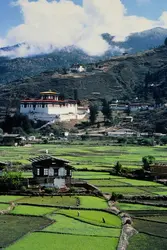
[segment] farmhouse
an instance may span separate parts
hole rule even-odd
[[[0,137],[0,145],[9,146],[15,146],[20,145],[20,144],[22,140],[22,139],[19,134],[5,134],[1,136]]]
[[[45,156],[41,156],[34,158],[28,159],[32,162],[33,172],[33,180],[35,184],[40,184],[41,186],[50,187],[62,188],[67,186],[67,187],[71,185],[72,169],[72,167],[70,166],[68,161],[50,156],[48,155],[43,155]]]

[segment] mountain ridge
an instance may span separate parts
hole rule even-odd
[[[90,56],[80,49],[73,46],[67,47],[63,49],[56,50],[51,53],[47,54],[43,52],[43,54],[36,55],[29,57],[23,57],[11,59],[7,57],[0,57],[0,84],[10,83],[10,82],[21,79],[24,79],[24,77],[32,77],[41,73],[45,71],[50,71],[63,68],[69,68],[73,64],[77,63],[82,64],[94,63],[103,60],[107,60],[112,57],[116,55],[120,55],[126,52],[132,54],[143,51],[147,50],[153,47],[156,47],[163,44],[165,39],[167,36],[167,29],[159,28],[153,28],[155,29],[144,31],[145,32],[131,34],[124,42],[114,42],[114,36],[110,36],[109,34],[103,34],[103,38],[112,46],[112,50],[108,50],[103,56]],[[0,54],[9,53],[13,52],[13,48],[18,49],[21,45],[19,44],[12,47],[0,48]]]

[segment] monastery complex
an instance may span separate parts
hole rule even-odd
[[[59,121],[68,121],[76,119],[76,120],[80,120],[84,118],[87,114],[88,112],[88,108],[80,107],[79,108],[76,100],[67,99],[69,100],[60,100],[58,95],[56,92],[50,91],[46,91],[48,92],[41,92],[40,95],[41,97],[38,99],[25,99],[21,101],[20,106],[20,113],[26,115],[32,120],[39,120],[49,122],[54,121],[52,122]]]

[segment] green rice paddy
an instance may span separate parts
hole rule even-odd
[[[20,203],[34,204],[41,205],[47,205],[60,206],[58,205],[65,206],[76,206],[76,198],[73,196],[48,196],[40,197],[42,196],[34,197],[36,196],[28,197],[28,196],[23,198],[18,201]]]
[[[107,200],[102,199],[102,198],[87,196],[78,196],[78,197],[80,201],[80,207],[85,208],[100,208],[104,209],[108,207],[108,205],[106,201]]]
[[[29,250],[29,249],[34,250],[41,249],[39,250],[53,249],[66,250],[64,249],[73,250],[95,250],[93,249],[100,250],[115,250],[118,244],[118,238],[104,237],[80,236],[72,235],[65,235],[49,233],[43,233],[37,232],[39,233],[33,233],[28,235],[21,240],[16,242],[16,243],[7,248],[7,250],[16,250],[20,249]]]
[[[54,212],[55,210],[54,208],[40,207],[30,206],[18,205],[18,207],[17,205],[13,211],[11,211],[11,214],[22,215],[31,215],[40,216]]]
[[[116,203],[116,207],[120,209],[121,211],[136,210],[150,210],[148,211],[153,210],[166,210],[167,212],[167,208],[155,206],[145,205],[138,204],[128,203]]]
[[[119,239],[120,233],[120,229],[114,228],[107,228],[91,225],[87,223],[71,218],[67,217],[63,215],[58,214],[56,215],[52,215],[48,217],[51,218],[51,219],[57,221],[51,225],[43,230],[43,231],[48,232],[54,232],[72,234],[76,235],[93,236],[99,236],[118,237]]]
[[[80,213],[78,218],[78,210],[60,210],[59,213],[70,216],[74,218],[76,218],[85,222],[91,223],[97,225],[101,225],[107,227],[115,227],[120,228],[121,226],[121,222],[120,218],[115,215],[105,212],[96,211],[92,211],[80,210],[79,213]],[[105,219],[105,223],[103,223],[103,218]]]
[[[72,164],[76,166],[76,168],[81,168],[96,169],[108,169],[112,168],[117,161],[120,161],[123,167],[136,168],[141,168],[142,162],[142,157],[146,155],[153,155],[158,162],[167,162],[167,146],[159,147],[147,147],[141,146],[143,147],[133,146],[134,147],[126,146],[123,147],[119,146],[101,146],[97,145],[90,146],[86,144],[84,145],[47,145],[43,144],[39,145],[33,145],[29,147],[0,147],[0,161],[9,161],[15,164],[29,164],[28,158],[39,155],[43,154],[47,148],[49,150],[49,154],[63,158],[71,161]]]

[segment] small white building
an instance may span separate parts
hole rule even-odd
[[[41,97],[38,99],[27,99],[21,100],[20,109],[20,113],[21,113],[28,116],[30,120],[40,120],[49,122],[54,121],[65,121],[75,119],[80,119],[80,117],[77,112],[77,110],[78,106],[76,101],[74,100],[61,100],[58,98],[58,94],[56,92],[48,91],[46,92],[42,92],[40,93]]]

